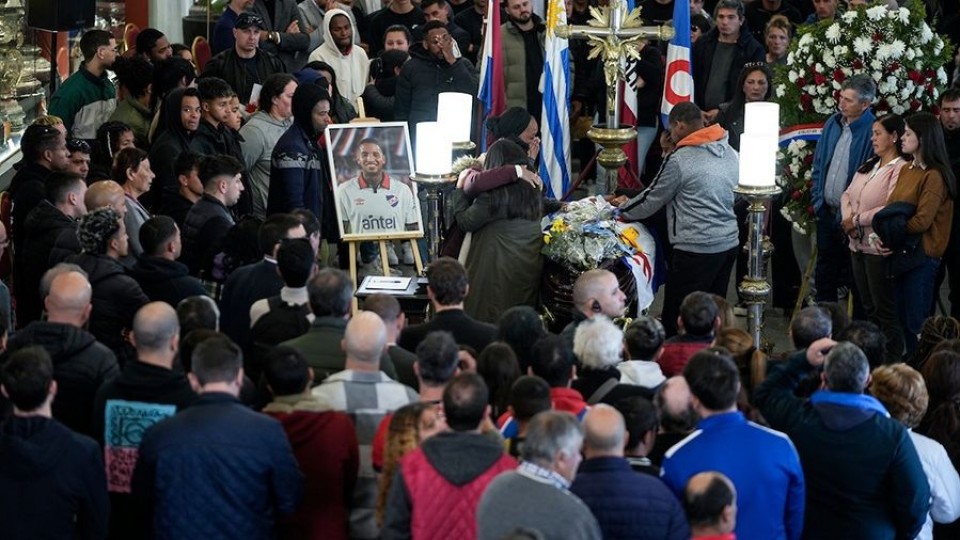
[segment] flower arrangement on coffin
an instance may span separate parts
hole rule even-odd
[[[629,238],[622,234],[624,225],[618,221],[619,209],[611,205],[599,197],[589,197],[566,204],[564,209],[544,218],[542,223],[544,232],[544,245],[542,252],[546,257],[573,272],[580,272],[597,268],[604,261],[633,255],[640,249],[640,245],[631,245]]]
[[[785,126],[805,126],[821,124],[836,111],[841,85],[847,78],[859,74],[868,74],[877,83],[877,98],[873,108],[877,115],[889,112],[900,114],[934,109],[942,87],[947,84],[947,75],[942,66],[949,61],[954,47],[931,29],[924,19],[926,15],[922,0],[910,0],[903,7],[890,11],[884,2],[878,5],[862,6],[839,15],[835,19],[801,27],[788,55],[786,66],[776,66],[775,92]],[[814,219],[810,195],[812,159],[816,144],[814,140],[795,139],[780,152],[782,174],[779,180],[789,198],[781,211],[800,233],[809,232]]]
[[[652,234],[642,224],[619,221],[619,209],[611,205],[601,197],[590,197],[565,204],[563,209],[547,216],[541,222],[544,244],[542,252],[546,259],[541,290],[542,304],[556,331],[562,329],[569,320],[572,307],[572,290],[577,277],[584,271],[599,268],[610,270],[616,276],[620,288],[626,296],[628,306],[635,306],[638,312],[647,309],[652,302],[659,279],[657,273],[656,242]]]

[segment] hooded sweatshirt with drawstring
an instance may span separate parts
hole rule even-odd
[[[623,217],[631,221],[647,218],[666,205],[667,211],[667,224],[669,240],[675,249],[700,254],[720,253],[735,248],[738,244],[738,231],[734,208],[734,187],[738,184],[739,170],[739,159],[735,150],[729,146],[727,132],[717,124],[693,132],[679,142],[675,151],[666,157],[657,176],[645,190],[620,206]]]
[[[331,24],[336,15],[343,15],[350,21],[354,37],[357,35],[357,30],[350,16],[344,11],[340,9],[327,10],[323,23],[324,42],[309,56],[309,62],[320,60],[330,65],[334,69],[339,95],[352,105],[356,103],[356,99],[362,95],[369,77],[369,60],[364,50],[358,46],[351,44],[346,53],[342,53],[334,42],[330,29]]]

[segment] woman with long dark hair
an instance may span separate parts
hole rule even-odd
[[[467,297],[465,308],[470,315],[480,320],[495,323],[505,310],[515,305],[538,306],[542,240],[540,221],[542,210],[542,196],[540,190],[526,182],[514,182],[482,193],[472,201],[464,191],[460,181],[453,196],[454,215],[462,230],[473,233],[465,255],[461,250],[471,285],[471,293]],[[527,153],[517,144],[508,140],[498,140],[487,151],[484,166],[487,170],[507,165],[528,167]]]
[[[511,345],[502,341],[491,342],[477,357],[477,371],[483,378],[489,391],[489,404],[491,408],[490,418],[496,419],[508,411],[509,401],[513,383],[521,376],[521,372],[516,353]]]
[[[897,183],[888,200],[888,204],[903,203],[914,206],[915,210],[906,222],[906,233],[920,238],[915,264],[911,263],[909,269],[903,268],[894,281],[900,319],[905,331],[907,354],[912,354],[917,345],[917,336],[932,304],[936,272],[949,239],[953,212],[953,202],[957,194],[956,179],[952,171],[945,146],[941,124],[935,116],[922,111],[906,118],[906,128],[901,138],[903,152],[912,156],[912,163],[901,169]]]
[[[901,169],[905,164],[900,139],[905,129],[905,123],[900,116],[890,114],[877,119],[872,128],[872,144],[875,155],[859,167],[850,185],[841,197],[842,226],[849,239],[848,245],[851,251],[853,278],[867,317],[882,329],[886,337],[886,357],[888,362],[898,362],[903,354],[904,342],[903,331],[898,317],[892,282],[889,277],[884,259],[875,243],[869,240],[873,231],[873,216],[885,206],[888,198],[896,185]]]
[[[771,101],[773,86],[773,78],[771,70],[765,62],[755,62],[746,64],[740,74],[737,86],[737,91],[731,101],[720,104],[716,122],[728,131],[729,143],[733,148],[739,151],[740,137],[744,129],[745,104],[752,102]]]

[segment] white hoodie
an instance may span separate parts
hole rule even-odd
[[[629,360],[620,363],[617,367],[621,373],[621,383],[630,384],[652,389],[658,386],[664,382],[666,378],[663,374],[659,364],[653,361]]]
[[[326,12],[323,23],[323,43],[308,57],[308,63],[319,60],[328,64],[333,68],[339,94],[356,108],[356,99],[361,96],[365,88],[369,72],[369,61],[365,51],[357,45],[352,45],[346,55],[340,52],[333,40],[330,31],[330,23],[336,15],[343,15],[351,21],[353,35],[357,37],[357,30],[353,20],[347,12],[341,9],[332,9]]]

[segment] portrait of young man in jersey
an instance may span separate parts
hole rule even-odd
[[[358,174],[337,186],[336,198],[339,218],[342,224],[344,234],[376,235],[419,230],[420,213],[416,203],[416,198],[410,187],[398,178],[393,178],[384,170],[387,162],[382,144],[376,139],[367,137],[362,140],[356,145],[353,157],[359,169]]]

